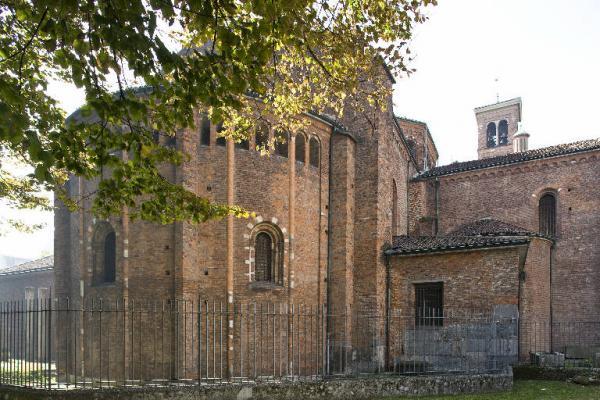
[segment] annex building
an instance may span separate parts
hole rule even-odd
[[[184,222],[161,226],[141,221],[126,223],[124,214],[101,221],[90,215],[90,194],[98,182],[72,178],[69,184],[70,195],[85,197],[82,210],[73,214],[59,204],[55,216],[55,293],[76,303],[91,298],[116,299],[216,299],[226,305],[256,303],[318,306],[334,312],[375,316],[379,318],[344,318],[344,342],[354,360],[368,359],[391,369],[403,350],[403,345],[388,338],[401,329],[389,315],[410,315],[417,325],[442,326],[446,314],[454,310],[479,311],[551,326],[552,321],[579,320],[600,316],[600,140],[596,139],[529,150],[527,133],[519,129],[523,109],[520,97],[475,109],[478,129],[471,143],[478,148],[479,159],[437,167],[438,152],[426,123],[396,116],[389,110],[370,110],[370,119],[349,110],[342,120],[307,112],[303,117],[311,123],[308,132],[289,135],[268,158],[253,149],[273,137],[274,132],[265,124],[248,142],[234,143],[218,137],[218,128],[198,111],[196,128],[178,132],[175,138],[164,143],[190,155],[190,159],[178,167],[165,167],[165,177],[215,202],[237,204],[256,213],[255,219],[229,219],[197,225]],[[549,337],[538,345],[542,351],[562,345]],[[532,348],[521,331],[520,348]]]

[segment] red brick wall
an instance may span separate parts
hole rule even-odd
[[[520,119],[520,106],[515,104],[500,109],[485,111],[476,114],[478,130],[478,159],[497,156],[513,153],[513,149],[512,136],[516,133]],[[487,126],[489,122],[495,122],[498,133],[498,122],[503,119],[507,121],[508,125],[508,141],[506,145],[501,145],[491,148],[487,148]]]
[[[390,267],[391,309],[402,310],[402,314],[410,314],[414,312],[415,302],[414,284],[425,282],[444,282],[444,310],[452,310],[456,311],[469,310],[492,311],[494,306],[500,304],[518,304],[518,286],[519,252],[518,248],[495,249],[463,252],[452,252],[414,256],[392,256],[390,260]]]
[[[578,154],[453,174],[439,177],[439,224],[441,233],[449,232],[462,224],[486,217],[494,218],[521,226],[532,231],[538,231],[538,204],[540,196],[548,190],[557,194],[557,235],[552,258],[552,305],[555,320],[569,320],[584,319],[600,314],[600,275],[596,272],[600,261],[600,247],[597,242],[600,235],[600,180],[598,151]],[[432,194],[430,210],[434,210],[429,216],[435,216],[434,196]],[[425,215],[411,215],[411,220],[416,221]],[[410,185],[423,185],[419,181]]]
[[[526,359],[530,351],[550,351],[550,316],[551,312],[550,291],[550,260],[552,243],[547,239],[533,238],[527,251],[527,256],[523,268],[524,274],[521,280],[521,297],[520,306],[521,328],[520,332],[521,340],[521,358]]]

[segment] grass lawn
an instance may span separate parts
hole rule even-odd
[[[552,381],[515,381],[513,390],[509,392],[490,394],[461,395],[449,396],[420,397],[419,399],[434,400],[440,399],[455,400],[535,400],[539,399],[550,400],[596,400],[600,399],[600,386],[583,386],[571,383]],[[407,399],[398,397],[388,399]]]

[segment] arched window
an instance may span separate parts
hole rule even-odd
[[[257,234],[255,242],[255,281],[272,281],[273,245],[271,237],[267,232],[261,232]]]
[[[261,123],[256,129],[256,134],[255,138],[256,148],[258,150],[266,150],[268,146],[269,138],[269,128],[267,124],[265,123]]]
[[[200,124],[200,144],[204,146],[209,146],[210,144],[210,127],[211,125],[207,115],[203,114],[202,117]]]
[[[311,137],[310,141],[309,142],[309,157],[310,165],[314,167],[319,167],[320,161],[320,142],[315,137]]]
[[[93,275],[92,279],[94,284],[113,283],[116,279],[116,235],[114,230],[108,222],[101,222],[97,224],[93,239]]]
[[[543,235],[554,237],[556,234],[556,198],[554,194],[550,193],[546,193],[540,198],[539,203],[539,232]]]
[[[288,145],[289,139],[288,141],[289,136],[287,132],[276,132],[275,153],[283,157],[288,157]]]
[[[259,282],[266,282],[281,285],[283,284],[283,263],[284,253],[283,249],[284,243],[282,232],[276,226],[269,224],[261,224],[256,229],[254,237],[254,281]]]
[[[153,130],[153,140],[155,144],[160,144],[160,132],[157,130]]]
[[[490,122],[487,126],[487,147],[494,147],[497,145],[496,136],[496,125],[494,122]]]
[[[116,277],[116,236],[114,231],[107,234],[104,241],[104,245],[103,282],[107,283],[115,281]]]
[[[176,141],[176,136],[175,134],[171,135],[170,134],[166,136],[166,137],[165,145],[168,147],[172,147],[172,148],[176,147],[177,139]]]
[[[217,124],[216,129],[217,136],[216,143],[219,146],[226,146],[226,138],[222,136],[220,136],[220,133],[224,130],[223,125],[224,124],[221,123]]]
[[[248,139],[244,139],[240,141],[235,143],[235,147],[240,149],[249,150],[249,143]]]
[[[508,144],[508,124],[506,120],[501,120],[498,125],[498,144],[500,145],[504,145]]]
[[[393,180],[392,183],[392,225],[391,223],[392,236],[394,236],[398,235],[398,199],[397,186],[395,180]]]
[[[305,161],[305,138],[303,134],[297,134],[296,136],[295,149],[295,153],[296,161],[304,163]]]

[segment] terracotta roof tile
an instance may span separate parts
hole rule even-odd
[[[525,244],[530,240],[526,237],[520,236],[455,236],[420,236],[414,237],[402,235],[394,237],[393,246],[384,253],[388,255],[409,254],[417,254],[444,251],[472,249],[488,247],[498,247]]]
[[[417,176],[416,180],[473,170],[518,163],[534,160],[547,158],[594,150],[600,150],[600,139],[591,139],[587,140],[530,150],[525,152],[513,153],[505,155],[463,162],[458,162],[433,168]]]
[[[450,236],[537,236],[537,234],[518,226],[501,221],[489,218],[484,218],[477,221],[464,224],[459,227],[448,234]]]
[[[5,268],[0,269],[0,275],[10,275],[31,272],[49,270],[53,268],[54,260],[53,256],[46,256],[46,257]]]

